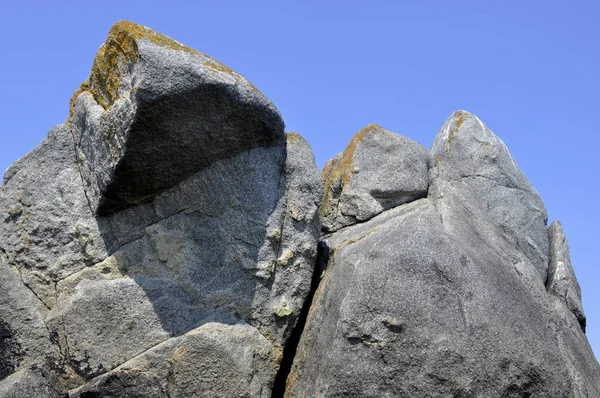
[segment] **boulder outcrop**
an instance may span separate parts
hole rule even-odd
[[[338,155],[327,163],[322,174],[325,187],[323,202],[320,209],[321,221],[324,231],[331,232],[355,223],[365,221],[388,209],[408,202],[426,196],[428,187],[428,169],[430,156],[425,148],[417,143],[376,125],[369,125],[357,133],[352,139],[344,152]]]
[[[432,148],[429,190],[427,197],[387,210],[369,220],[323,236],[330,253],[327,267],[312,304],[287,383],[286,397],[524,397],[593,397],[600,395],[600,368],[580,326],[582,315],[579,290],[568,257],[566,242],[557,221],[550,227],[550,245],[546,227],[546,212],[540,198],[519,169],[503,143],[475,116],[459,110],[451,116],[441,129]],[[547,266],[550,246],[550,271]]]
[[[7,170],[0,188],[0,398],[353,397],[600,397],[600,368],[585,336],[586,320],[566,238],[558,220],[547,227],[547,214],[542,200],[501,141],[475,116],[464,111],[454,112],[440,130],[430,151],[414,141],[371,124],[356,134],[344,152],[329,161],[320,177],[311,148],[300,135],[284,132],[284,122],[276,107],[245,78],[213,59],[148,28],[128,22],[118,22],[97,54],[89,78],[73,96],[69,120],[51,130],[46,140]]]
[[[213,60],[147,28],[127,22],[116,23],[96,57],[90,78],[74,96],[70,120],[52,130],[45,142],[7,171],[0,192],[0,210],[5,221],[0,225],[0,296],[2,387],[24,392],[8,386],[32,383],[44,374],[54,390],[76,396],[270,396],[284,347],[309,292],[319,236],[318,210],[323,188],[311,149],[299,134],[285,134],[283,121],[274,105],[241,76]],[[211,373],[198,380],[199,368]],[[148,360],[157,365],[148,374]],[[26,373],[33,366],[42,372]]]

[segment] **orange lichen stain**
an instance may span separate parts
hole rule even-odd
[[[106,41],[100,48],[95,56],[88,84],[81,87],[74,93],[74,98],[84,91],[90,91],[98,104],[107,110],[119,97],[120,78],[139,58],[139,54],[137,40],[147,40],[162,47],[191,54],[203,56],[206,60],[203,64],[216,71],[232,74],[239,75],[226,66],[210,57],[197,51],[151,29],[128,21],[119,21],[110,30]],[[74,111],[72,105],[71,116]]]
[[[290,144],[297,145],[307,144],[305,139],[299,134],[295,132],[289,132],[287,133],[286,134],[286,139]]]
[[[89,90],[89,83],[88,81],[84,81],[81,85],[75,92],[72,97],[70,101],[70,108],[69,119],[71,119],[74,114],[75,110],[75,106],[77,98],[81,93]]]
[[[335,158],[331,158],[333,159],[328,160],[323,169],[321,173],[321,178],[324,183],[327,180],[330,173],[335,164]]]
[[[378,133],[384,130],[382,127],[376,124],[369,124],[357,133],[353,137],[337,162],[326,171],[327,164],[323,170],[322,175],[324,179],[324,186],[325,192],[322,204],[320,208],[320,212],[321,216],[325,216],[327,211],[326,207],[328,203],[330,192],[333,188],[333,184],[336,180],[341,181],[342,185],[346,185],[350,183],[350,177],[353,172],[354,155],[358,144],[364,140],[366,136]]]
[[[464,119],[465,113],[461,111],[458,111],[454,114],[459,117],[457,119],[454,127],[450,129],[448,136],[448,141],[449,145],[452,145],[453,139],[456,134],[459,130],[464,121]]]

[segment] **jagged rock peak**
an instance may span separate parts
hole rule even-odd
[[[433,161],[432,177],[433,185],[430,191],[434,198],[441,197],[445,194],[461,196],[467,204],[477,207],[489,217],[494,225],[506,231],[506,238],[517,246],[538,270],[542,280],[546,280],[548,259],[547,212],[540,196],[520,169],[505,145],[478,117],[465,111],[460,110],[453,113],[446,121],[437,135],[431,150]]]
[[[346,226],[365,221],[388,209],[427,195],[429,156],[427,150],[421,145],[409,139],[389,131],[378,125],[371,124],[356,133],[342,154],[338,155],[327,163],[322,173],[325,189],[324,199],[320,211],[323,231],[332,232]]]
[[[74,95],[71,104],[71,121],[87,195],[94,210],[99,214],[109,214],[136,204],[147,202],[158,193],[217,161],[230,157],[250,148],[276,145],[283,141],[284,123],[276,107],[246,79],[214,59],[150,29],[124,20],[114,25],[95,58],[89,78]]]

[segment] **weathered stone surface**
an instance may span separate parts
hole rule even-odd
[[[5,398],[67,398],[67,393],[62,387],[57,376],[45,371],[37,366],[33,366],[16,372],[4,380],[0,382],[0,397]]]
[[[17,370],[30,365],[52,362],[58,357],[58,351],[52,344],[44,320],[47,310],[29,289],[23,284],[17,268],[9,266],[4,255],[0,252],[0,387],[3,383],[2,380]]]
[[[243,77],[215,60],[145,27],[124,21],[114,25],[106,42],[97,53],[89,79],[74,96],[72,121],[80,165],[87,193],[93,208],[100,214],[108,214],[149,200],[157,194],[216,161],[228,158],[252,148],[276,145],[283,135],[284,124],[276,107]]]
[[[576,317],[583,331],[585,332],[586,320],[581,300],[581,290],[577,280],[571,263],[569,246],[561,225],[559,221],[555,219],[548,229],[549,240],[550,242],[549,259],[548,278],[546,284],[548,291],[553,294],[562,299],[567,307]]]
[[[103,262],[72,275],[57,284],[58,305],[53,308],[48,318],[49,326],[69,348],[71,366],[85,378],[94,377],[111,369],[166,339],[186,333],[211,319],[227,322],[243,319],[261,331],[280,350],[290,333],[308,292],[316,254],[316,241],[318,234],[318,203],[322,190],[311,149],[299,135],[289,134],[286,147],[258,148],[214,164],[159,195],[151,202],[99,221],[108,246],[116,253]]]
[[[325,187],[325,195],[320,209],[321,219],[324,231],[332,232],[342,227],[367,220],[387,209],[426,196],[428,187],[428,169],[430,156],[427,150],[419,144],[376,125],[369,125],[355,135],[343,153],[327,163],[322,174]]]
[[[168,341],[155,347],[125,363],[112,371],[71,392],[70,397],[74,398],[96,396],[108,398],[140,397],[149,398],[222,397],[271,397],[271,389],[280,358],[280,352],[263,336],[254,328],[246,324],[227,325],[220,323],[208,323],[181,336]]]
[[[163,366],[171,366],[169,396],[212,396],[225,385],[242,396],[269,396],[283,349],[310,289],[319,232],[318,209],[323,190],[312,151],[300,135],[283,133],[283,123],[276,108],[242,77],[212,59],[148,29],[128,23],[117,23],[96,58],[89,82],[74,96],[70,121],[54,129],[40,146],[8,170],[0,194],[0,212],[7,219],[0,225],[1,287],[2,340],[0,350],[3,378],[32,363],[39,364],[45,373],[59,375],[60,388],[73,390],[106,374],[157,347],[182,345],[181,352],[162,356]],[[124,396],[150,396],[163,387],[144,382],[146,372],[129,379],[141,390],[129,389]],[[106,396],[113,393],[111,382],[92,393],[83,396]],[[191,356],[175,366],[172,355]],[[11,303],[12,294],[22,296]]]
[[[63,124],[55,127],[38,147],[10,167],[4,175],[4,182],[0,189],[0,241],[0,250],[5,252],[9,263],[18,268],[26,285],[48,306],[54,305],[54,283],[70,274],[102,260],[106,254],[103,241],[86,199],[77,165],[75,160],[73,138],[68,124]]]
[[[537,236],[540,223],[545,231],[543,205],[511,159],[503,144],[473,116],[459,111],[444,125],[432,150],[436,157],[428,197],[384,212],[366,222],[348,227],[323,237],[330,250],[328,267],[315,296],[287,384],[286,397],[439,397],[444,396],[485,397],[594,397],[600,395],[600,368],[581,328],[561,297],[548,293],[541,273],[546,270],[533,248],[539,249],[545,242]],[[518,224],[511,214],[524,215],[528,210],[533,213],[528,224]],[[517,202],[506,190],[522,200]]]
[[[40,145],[8,170],[0,187],[0,397],[22,398],[177,397],[279,397],[285,388],[288,397],[537,397],[584,398],[600,396],[600,368],[585,337],[585,317],[566,239],[558,221],[547,228],[545,206],[501,142],[476,116],[457,110],[441,128],[430,153],[418,144],[372,124],[356,135],[344,153],[329,161],[320,178],[312,151],[301,135],[283,132],[283,122],[275,106],[242,77],[216,61],[154,31],[125,21],[114,26],[96,57],[89,79],[73,97],[70,120],[54,128]]]
[[[541,198],[519,168],[503,142],[495,135],[476,116],[464,111],[455,111],[442,127],[435,140],[431,150],[434,161],[437,184],[435,190],[438,196],[451,195],[460,196],[469,206],[478,207],[490,218],[490,223],[504,231],[503,236],[517,246],[536,268],[544,282],[547,276],[548,258],[547,213]]]

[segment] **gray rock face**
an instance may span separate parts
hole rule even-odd
[[[74,96],[70,121],[54,129],[40,146],[8,170],[0,191],[0,212],[6,220],[0,226],[1,293],[0,387],[13,391],[17,376],[20,391],[41,383],[19,376],[29,366],[37,366],[43,379],[57,391],[84,396],[220,396],[270,396],[282,352],[310,289],[319,232],[318,210],[323,188],[310,146],[297,134],[284,134],[282,121],[275,107],[243,78],[217,62],[147,28],[125,22],[116,24],[96,58],[90,79]],[[150,357],[156,366],[155,376],[145,367]]]
[[[115,369],[93,380],[86,385],[71,392],[70,397],[74,398],[96,396],[111,398],[134,397],[159,398],[214,397],[270,397],[272,384],[278,367],[280,352],[274,348],[272,344],[254,328],[244,324],[228,325],[220,323],[207,323],[202,326],[182,336],[167,341],[134,358]]]
[[[152,30],[125,21],[115,25],[98,53],[89,79],[73,96],[69,121],[54,128],[41,144],[7,171],[0,189],[0,398],[95,398],[274,397],[344,397],[529,397],[584,398],[600,396],[600,368],[585,337],[585,317],[566,239],[558,221],[546,228],[547,216],[541,199],[517,166],[503,143],[475,115],[456,111],[443,126],[431,150],[373,124],[357,134],[343,153],[328,162],[320,179],[311,148],[299,134],[287,133],[276,107],[241,76],[216,61]]]
[[[323,170],[322,177],[325,187],[325,194],[320,212],[324,231],[331,232],[343,227],[367,220],[387,209],[426,196],[428,187],[428,169],[430,157],[426,149],[419,144],[376,125],[369,125],[355,135],[343,153],[330,161]]]
[[[64,398],[68,395],[60,387],[58,379],[55,375],[35,366],[22,369],[14,373],[0,383],[0,397],[7,398],[30,398],[34,397],[45,398]]]
[[[569,246],[561,225],[559,221],[555,219],[548,229],[549,243],[550,241],[548,278],[546,284],[548,291],[563,300],[568,308],[576,317],[583,331],[585,332],[586,320],[581,300],[581,290],[577,280],[571,263]]]
[[[106,250],[96,222],[91,212],[81,183],[81,179],[75,159],[72,135],[68,124],[63,124],[54,128],[40,145],[9,168],[4,177],[4,182],[0,190],[0,213],[3,221],[0,225],[0,250],[4,252],[9,263],[18,268],[25,284],[49,307],[55,304],[54,284],[68,275],[100,261],[106,256]]]
[[[107,214],[147,201],[163,190],[218,161],[234,156],[251,148],[276,145],[283,133],[284,124],[279,113],[272,103],[240,75],[213,59],[149,29],[129,22],[119,22],[113,26],[106,41],[96,56],[89,79],[75,95],[72,120],[79,161],[88,196],[93,207],[99,214]]]
[[[594,397],[600,395],[600,369],[576,317],[572,314],[563,294],[549,294],[540,275],[547,270],[537,250],[549,244],[538,235],[540,224],[545,231],[543,205],[502,144],[475,116],[460,111],[452,115],[442,128],[432,149],[435,158],[428,197],[386,211],[366,222],[348,227],[323,237],[330,250],[328,266],[314,299],[287,384],[286,397],[524,397]],[[551,235],[556,258],[568,256],[555,226]],[[531,217],[521,223],[512,217],[529,213]]]
[[[460,196],[468,206],[477,207],[487,214],[492,224],[504,231],[503,236],[511,241],[528,259],[537,269],[541,276],[542,280],[546,280],[548,265],[548,239],[546,227],[547,219],[546,209],[538,194],[519,168],[503,142],[496,136],[475,116],[463,111],[456,111],[443,125],[435,140],[431,150],[435,165],[435,174],[436,186],[434,190],[436,196],[452,195]]]

